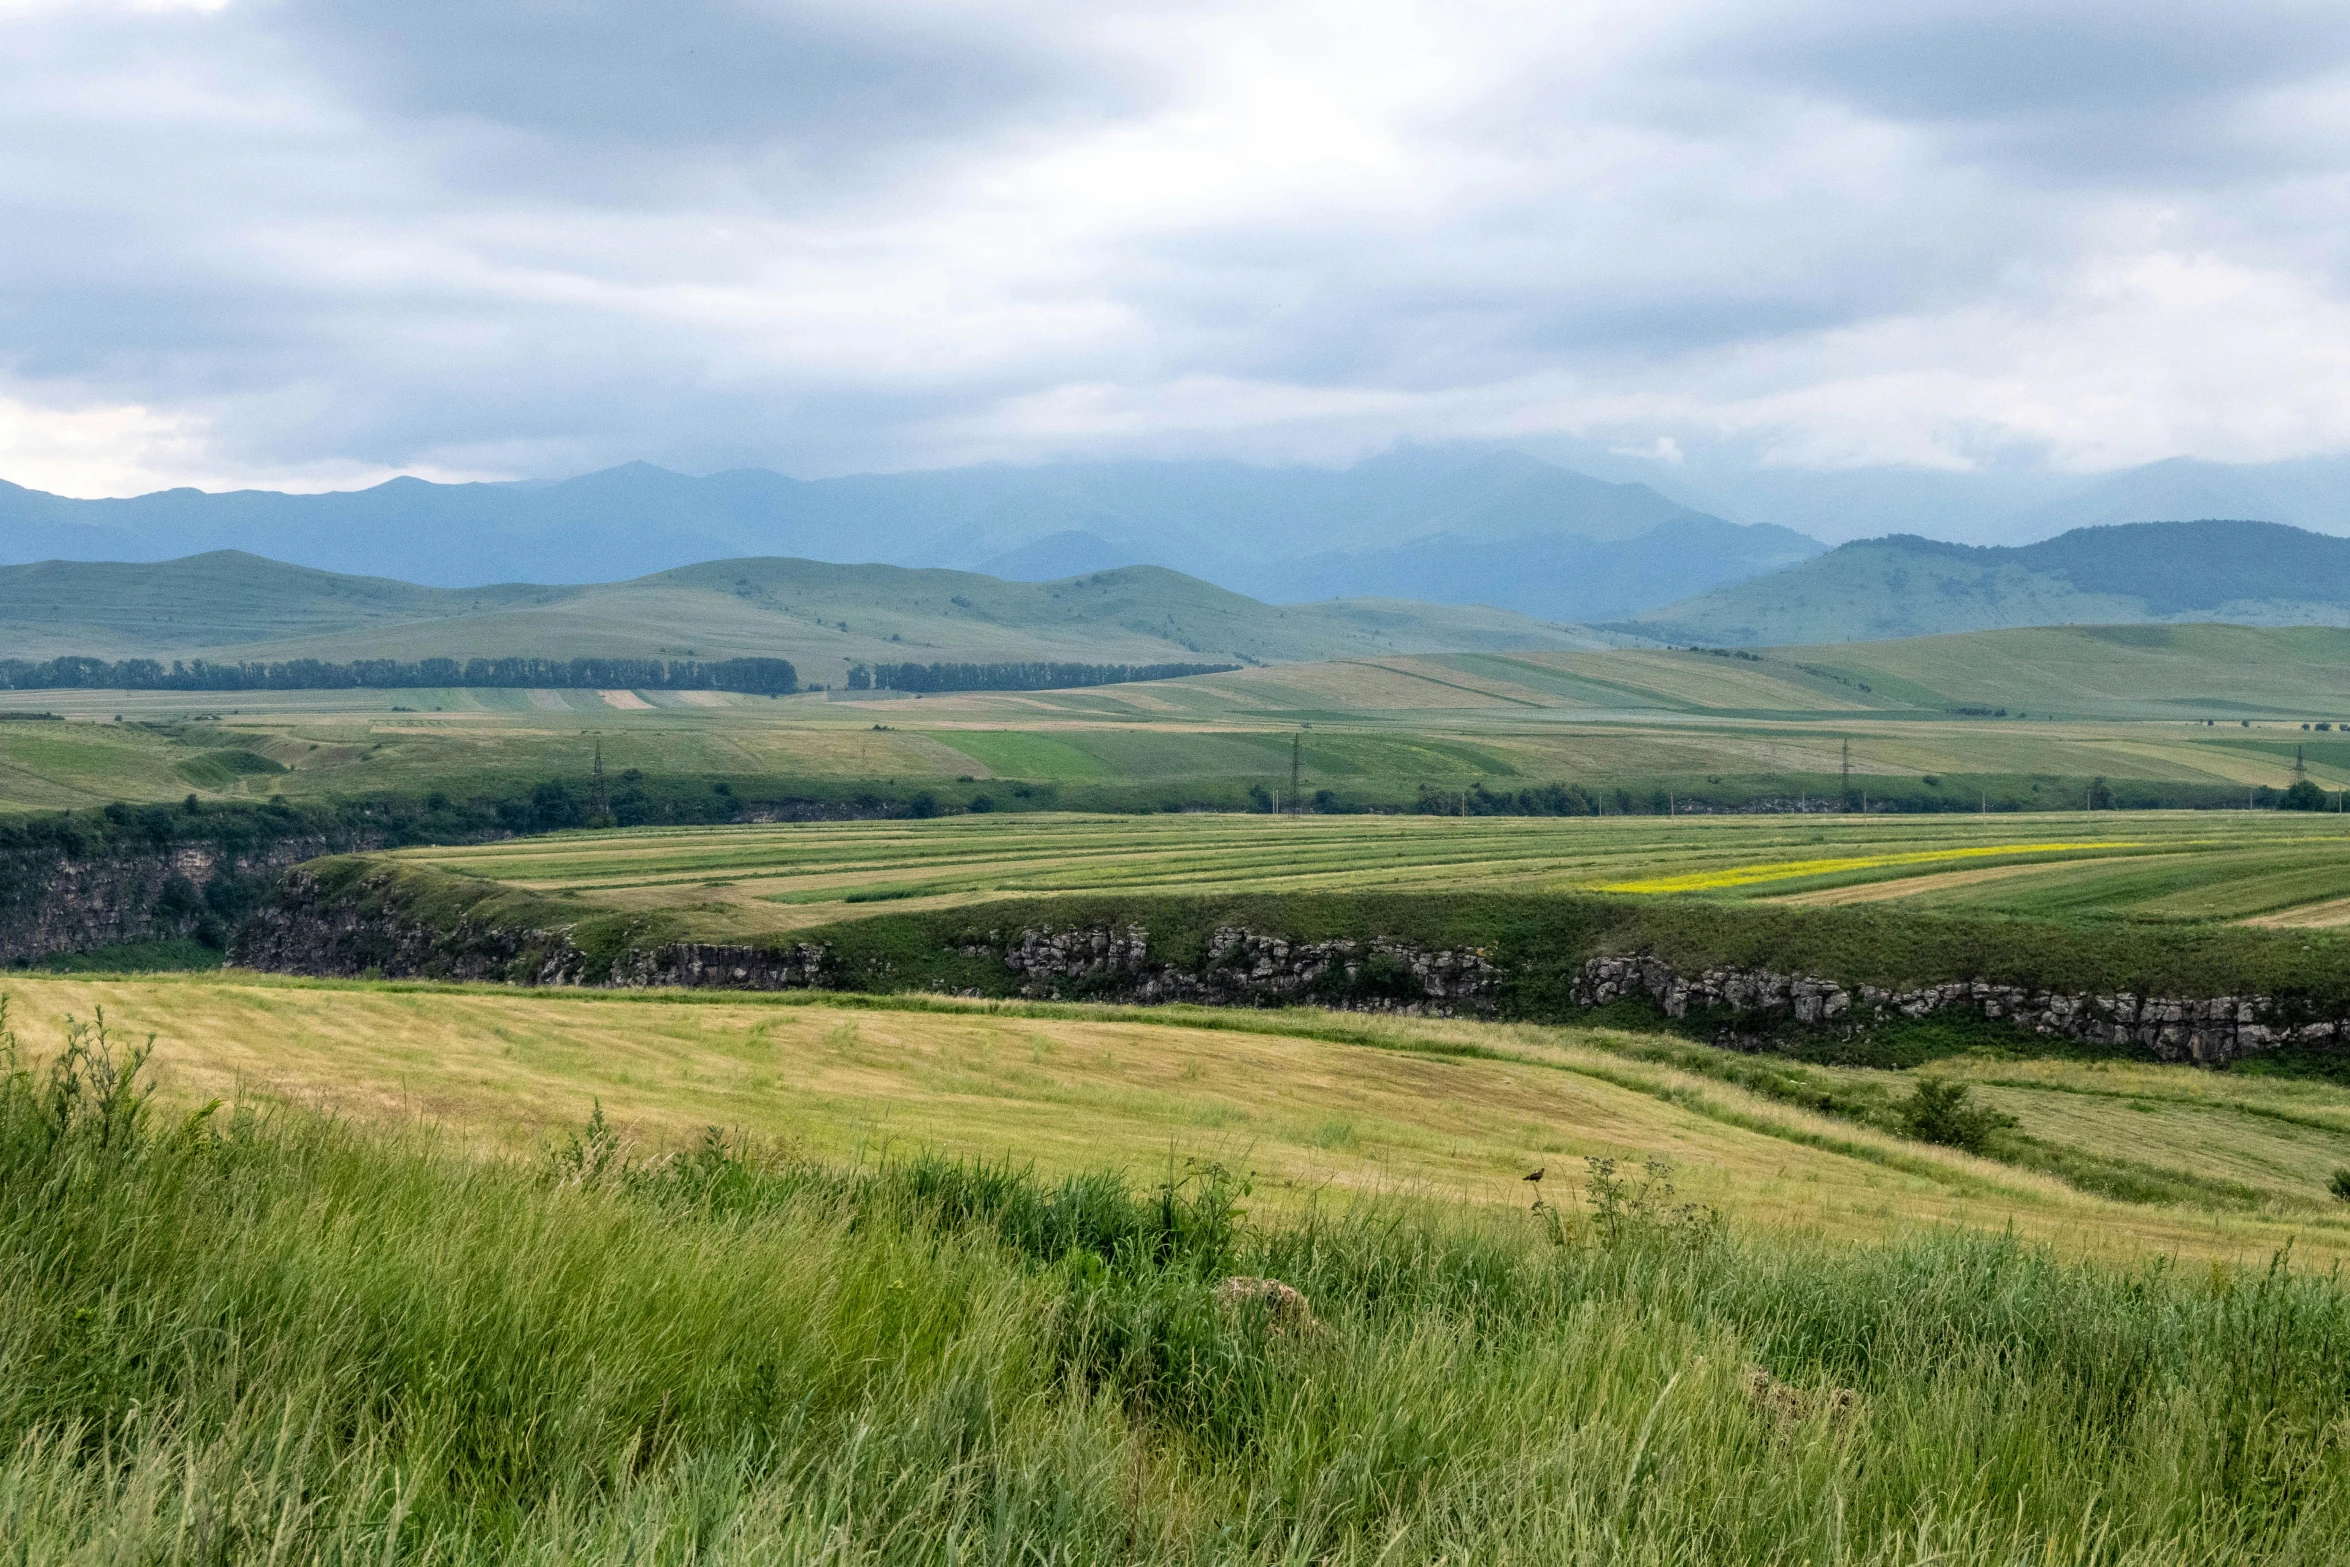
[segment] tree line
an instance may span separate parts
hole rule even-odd
[[[749,657],[712,661],[623,658],[430,658],[419,660],[370,659],[339,663],[313,659],[228,663],[143,659],[110,660],[63,655],[51,660],[0,659],[0,689],[103,689],[214,691],[385,688],[557,688],[717,690],[766,695],[788,694],[799,689],[794,665],[781,658]]]
[[[925,692],[1056,689],[1172,679],[1235,670],[1238,664],[1170,663],[1144,665],[1049,662],[856,664],[848,672],[847,689]]]

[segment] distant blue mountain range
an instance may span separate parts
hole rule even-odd
[[[52,559],[155,561],[229,548],[335,572],[390,577],[439,587],[612,581],[712,559],[754,555],[968,569],[1035,582],[1131,564],[1165,565],[1253,597],[1288,602],[1344,597],[1392,597],[1451,604],[1483,603],[1558,622],[1621,617],[1810,558],[1823,546],[1785,527],[1737,525],[1680,504],[1641,483],[1612,484],[1518,453],[1477,448],[1405,449],[1340,470],[1217,462],[1118,462],[978,467],[803,481],[757,469],[694,478],[638,463],[559,482],[437,484],[406,477],[357,492],[312,495],[174,490],[127,499],[75,500],[0,483],[0,565]]]

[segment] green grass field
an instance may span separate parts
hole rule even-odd
[[[2268,812],[2098,812],[2045,816],[1607,818],[981,815],[930,820],[562,834],[479,846],[401,850],[399,858],[610,909],[681,909],[702,932],[738,934],[794,928],[888,908],[939,907],[986,897],[1074,892],[1427,891],[1610,891],[1832,904],[1893,899],[1928,907],[2049,916],[2324,925],[2350,921],[2350,822],[2334,814]]]
[[[1602,1563],[2332,1563],[2350,1526],[2350,1450],[2339,1369],[2350,1350],[2350,1292],[2330,1270],[2350,1239],[2326,1166],[2350,1156],[2350,1091],[2155,1068],[1971,1059],[1942,1067],[2081,1158],[2176,1166],[2178,1196],[2122,1202],[2057,1178],[1825,1118],[1660,1059],[1641,1035],[1296,1014],[1130,1016],[1092,1009],[293,983],[237,976],[11,980],[15,1035],[0,1071],[0,1530],[21,1561],[1159,1562],[1527,1560]],[[1281,1314],[1223,1282],[1273,1278],[1303,1298]],[[122,1041],[154,1030],[152,1076],[121,1077]],[[69,1031],[104,1007],[114,1046]]]
[[[0,810],[174,799],[190,790],[224,799],[483,787],[585,776],[599,740],[610,768],[743,781],[915,788],[967,780],[1053,787],[1100,806],[1242,805],[1251,786],[1287,795],[1293,739],[1300,742],[1300,785],[1353,807],[1410,805],[1420,790],[1570,783],[1625,793],[1644,812],[1658,791],[1722,802],[1841,795],[1848,762],[1855,789],[1916,808],[2063,809],[2103,777],[2126,799],[2171,787],[2204,804],[2292,782],[2297,764],[2327,789],[2350,787],[2350,738],[2304,726],[2350,718],[2350,632],[2219,627],[2049,629],[1725,657],[1692,652],[1509,653],[1367,658],[1090,690],[843,701],[662,692],[426,691],[230,693],[0,692],[0,709],[53,711],[84,723],[0,723]],[[285,771],[226,771],[200,752],[251,752]]]
[[[1289,1208],[1326,1192],[1382,1194],[1483,1207],[1523,1204],[1523,1173],[1550,1160],[1670,1158],[1684,1190],[1751,1229],[1879,1240],[1937,1224],[2011,1228],[2068,1253],[2112,1258],[2157,1253],[2253,1260],[2289,1243],[2312,1257],[2350,1251],[2350,1213],[2326,1189],[2334,1169],[2350,1166],[2350,1086],[2121,1062],[2018,1059],[1995,1051],[1957,1056],[1932,1067],[2023,1120],[2025,1137],[2104,1161],[2067,1179],[2025,1146],[1992,1160],[1918,1142],[1887,1126],[1806,1108],[1735,1053],[1614,1029],[1363,1017],[1313,1011],[1230,1012],[795,995],[550,993],[478,987],[309,982],[230,971],[188,976],[9,975],[4,988],[27,1038],[100,1010],[125,1037],[156,1037],[155,1078],[172,1104],[260,1099],[384,1125],[424,1120],[484,1152],[525,1153],[599,1104],[645,1142],[679,1146],[713,1123],[834,1160],[931,1151],[1032,1163],[1053,1176],[1110,1165],[1141,1173],[1169,1156],[1222,1160],[1256,1172],[1263,1202]],[[1898,1098],[1915,1073],[1775,1062],[1768,1071],[1851,1099]]]

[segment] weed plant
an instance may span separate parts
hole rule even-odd
[[[290,1115],[159,1115],[127,1050],[93,1021],[38,1064],[0,1035],[0,1541],[12,1562],[880,1562],[2335,1563],[2350,1532],[2350,1291],[2282,1263],[2246,1271],[2065,1266],[2009,1240],[1946,1232],[1870,1248],[1739,1237],[1674,1204],[1661,1172],[1594,1171],[1572,1206],[1501,1217],[1393,1201],[1330,1205],[1278,1226],[1250,1222],[1245,1177],[1210,1165],[1044,1183],[1016,1167],[928,1159],[849,1169],[715,1135],[673,1154],[638,1152],[600,1116],[536,1164],[481,1162],[414,1131],[382,1133]],[[1302,1291],[1310,1318],[1242,1309],[1235,1274]]]

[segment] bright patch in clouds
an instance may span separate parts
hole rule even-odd
[[[202,419],[132,405],[54,410],[0,394],[0,476],[25,487],[74,496],[127,496],[184,486],[215,490],[248,487],[311,493],[366,487],[408,471],[444,483],[492,476],[434,467],[411,470],[328,459],[299,465],[227,468],[214,457],[214,444]]]
[[[2187,454],[2240,462],[2349,451],[2350,12],[2298,4],[1669,3],[1255,4],[730,0],[525,6],[457,0],[0,2],[0,477],[76,494],[119,494],[172,483],[324,487],[393,473],[555,475],[639,457],[694,470],[755,463],[802,473],[1121,453],[1339,462],[1400,440],[1570,437],[1667,472],[1728,452],[1751,467],[1946,469],[2020,460],[2081,473]]]

